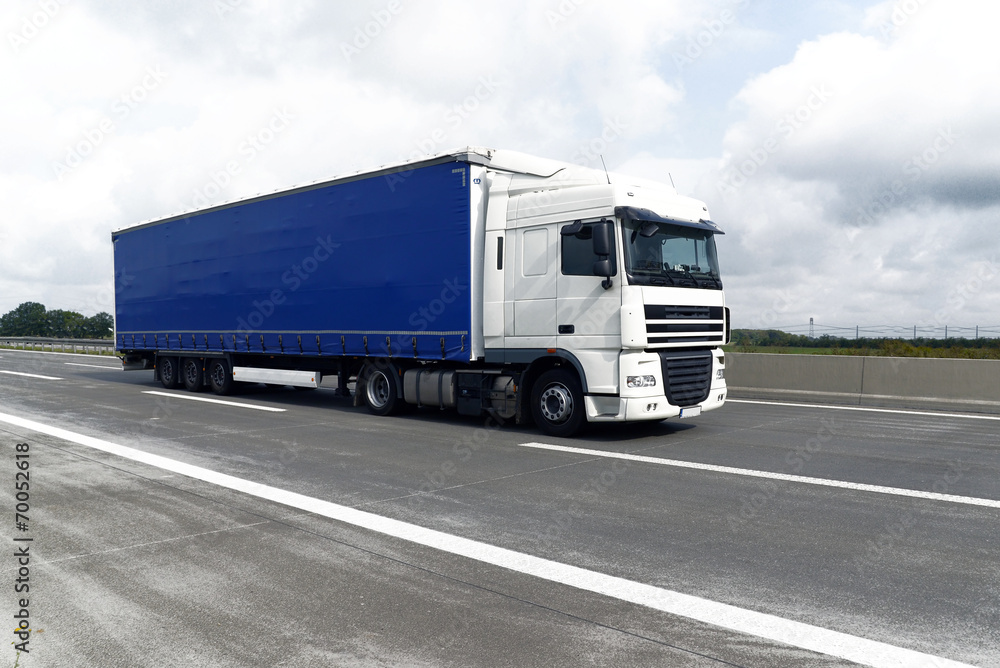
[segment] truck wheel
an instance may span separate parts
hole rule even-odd
[[[201,390],[204,382],[204,373],[202,360],[197,358],[184,358],[181,365],[182,376],[183,384],[188,391],[197,392]]]
[[[231,371],[228,362],[222,359],[213,359],[209,365],[208,370],[208,380],[212,390],[215,394],[222,395],[227,395],[231,393],[233,389],[234,383]]]
[[[164,388],[169,389],[174,389],[178,387],[180,383],[180,377],[177,358],[168,356],[164,356],[156,358],[157,369],[160,381]]]
[[[398,397],[395,375],[391,367],[383,368],[369,366],[364,374],[365,398],[370,410],[373,414],[383,416],[392,414],[398,411],[401,401]]]
[[[581,385],[574,374],[563,369],[553,369],[542,374],[533,385],[531,395],[531,404],[536,424],[546,434],[561,437],[569,437],[578,431],[585,419],[585,409]]]

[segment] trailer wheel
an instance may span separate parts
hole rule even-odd
[[[188,391],[197,392],[202,389],[204,382],[204,371],[202,359],[197,358],[183,358],[181,368],[183,384]]]
[[[390,415],[398,411],[402,402],[398,397],[395,375],[391,366],[383,368],[369,365],[364,372],[364,395],[370,411],[374,414],[382,416]]]
[[[234,382],[229,364],[225,359],[213,359],[208,366],[208,382],[213,392],[218,395],[227,395],[231,393],[234,386]]]
[[[553,369],[542,374],[533,385],[531,395],[531,404],[536,424],[546,434],[559,437],[569,437],[578,431],[585,419],[585,409],[582,389],[579,381],[573,373],[563,369]]]
[[[156,360],[158,374],[162,386],[167,389],[176,389],[180,384],[180,377],[177,358],[168,356],[158,356]]]

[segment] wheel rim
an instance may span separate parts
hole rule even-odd
[[[216,387],[221,387],[225,384],[226,378],[226,374],[225,369],[222,364],[216,363],[211,370],[211,379]]]
[[[376,409],[383,408],[389,402],[390,396],[390,385],[388,379],[382,371],[375,371],[368,379],[366,386],[366,392],[369,403]]]
[[[198,375],[199,371],[197,363],[193,362],[187,362],[184,366],[185,376],[189,385],[195,385],[198,380]]]
[[[572,396],[568,388],[560,384],[554,384],[547,387],[541,395],[540,400],[540,407],[543,417],[548,421],[552,423],[560,423],[566,421],[573,412],[573,401]]]
[[[169,359],[165,358],[160,360],[161,370],[161,377],[168,381],[172,380],[174,377],[174,369],[172,363]]]

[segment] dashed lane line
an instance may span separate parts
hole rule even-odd
[[[908,489],[811,477],[693,462],[598,450],[531,442],[519,444],[522,447],[549,450],[593,457],[619,459],[680,468],[717,472],[727,474],[777,480],[821,486],[901,496],[994,508],[1000,508],[1000,500],[971,497]]]

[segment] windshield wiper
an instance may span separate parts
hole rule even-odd
[[[717,289],[722,289],[722,285],[720,280],[714,274],[707,272],[698,272],[704,279],[711,280],[714,284]]]
[[[672,271],[682,274],[693,283],[695,287],[701,287],[701,286],[698,280],[688,269],[684,269],[682,265],[681,269],[672,268],[666,271],[669,277],[669,272]]]

